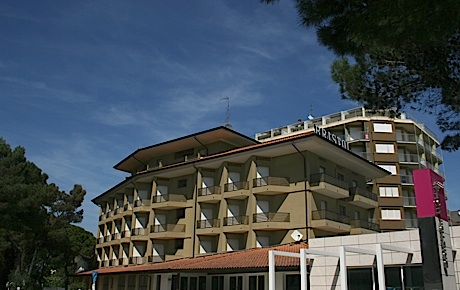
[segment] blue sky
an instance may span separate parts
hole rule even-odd
[[[87,190],[83,228],[96,233],[99,209],[89,201],[122,180],[127,175],[112,168],[117,163],[136,149],[225,124],[227,96],[230,100],[230,121],[234,129],[249,136],[276,127],[293,123],[311,113],[318,116],[358,107],[357,103],[341,100],[337,87],[331,80],[329,70],[335,55],[317,43],[314,32],[301,27],[292,1],[285,0],[276,5],[263,5],[258,0],[132,1],[1,1],[0,7],[0,134],[13,148],[19,145],[26,148],[26,157],[38,165],[61,189],[69,191],[77,182]],[[450,209],[460,209],[460,198],[455,195],[460,185],[458,164],[460,153],[444,153],[445,167]],[[442,137],[430,116],[418,115],[438,136]]]

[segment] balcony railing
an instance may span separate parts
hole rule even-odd
[[[154,202],[157,203],[172,201],[183,202],[187,201],[187,199],[184,195],[176,194],[164,194],[162,195],[158,195],[154,197]]]
[[[127,211],[132,210],[132,204],[128,203],[129,204],[125,204],[123,207],[124,211]]]
[[[399,142],[408,142],[415,143],[417,140],[417,136],[414,134],[398,134],[397,132],[396,136],[396,140]]]
[[[406,228],[418,228],[418,219],[405,219]]]
[[[312,214],[312,219],[315,220],[320,220],[325,219],[342,223],[346,224],[350,224],[349,219],[349,217],[335,212],[324,210],[320,210],[316,211],[313,211]]]
[[[239,190],[245,190],[249,189],[249,183],[246,181],[239,181],[241,182],[228,183],[224,185],[224,191],[227,192]]]
[[[117,209],[116,207],[115,214],[119,214],[123,213],[124,209],[123,207],[118,207]]]
[[[344,189],[348,189],[349,186],[347,182],[325,174],[326,173],[320,173],[316,174],[312,174],[310,177],[310,185],[313,186],[317,186],[322,182],[328,183]]]
[[[421,159],[419,155],[415,154],[411,154],[399,153],[399,162],[404,162],[417,163],[421,162]]]
[[[368,152],[353,152],[354,154],[359,156],[367,160],[372,161],[373,161],[373,154]]]
[[[183,224],[161,224],[157,225],[152,225],[150,231],[151,233],[166,232],[170,231],[171,232],[185,232],[185,225]]]
[[[351,227],[354,228],[362,228],[378,232],[380,231],[380,227],[378,224],[363,220],[351,220],[350,223]]]
[[[145,259],[144,257],[130,257],[129,260],[129,264],[139,265],[144,263]]]
[[[198,220],[197,223],[197,228],[200,229],[207,228],[211,228],[220,227],[220,220],[218,219],[206,219],[202,220]]]
[[[268,177],[263,177],[257,178],[253,180],[253,187],[258,187],[271,185],[284,186],[289,186],[290,183],[288,178],[283,177],[279,177],[267,176]]]
[[[131,235],[131,230],[126,230],[121,233],[121,238],[123,238],[130,237]]]
[[[262,213],[257,213],[253,215],[253,221],[254,223],[265,222],[290,222],[290,213],[278,212],[264,212]]]
[[[358,187],[352,187],[349,189],[350,193],[350,200],[353,200],[354,195],[357,195],[365,197],[374,201],[378,201],[378,196],[374,193]]]
[[[117,240],[121,238],[121,233],[114,233],[112,236],[112,240]]]
[[[359,131],[355,132],[351,132],[346,136],[345,137],[346,140],[350,142],[350,141],[354,141],[365,140],[369,141],[369,132],[365,131]]]
[[[119,259],[113,259],[109,260],[109,266],[118,266],[119,264]]]
[[[413,177],[412,175],[400,175],[402,185],[403,184],[414,184]]]
[[[98,240],[98,244],[104,243],[105,239],[105,237],[99,237]]]
[[[134,206],[136,207],[145,206],[149,206],[150,204],[150,199],[139,199],[141,200],[137,200],[134,202]]]
[[[246,216],[244,216],[224,217],[223,221],[223,225],[225,226],[240,225],[247,225],[249,222],[249,217],[245,215]]]
[[[150,263],[163,262],[165,259],[165,255],[157,255],[153,256],[148,256],[147,260],[149,264]]]
[[[145,228],[136,228],[132,229],[132,233],[131,231],[132,236],[143,236],[148,234],[148,230]]]
[[[104,242],[108,242],[111,241],[112,237],[110,234],[108,236],[107,234],[104,238]]]
[[[415,197],[410,197],[404,196],[402,197],[403,199],[403,206],[416,206],[416,201]]]
[[[215,194],[220,194],[220,191],[221,187],[219,186],[209,186],[211,187],[199,188],[198,191],[198,196],[203,196]]]

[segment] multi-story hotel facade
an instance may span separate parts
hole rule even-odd
[[[313,131],[315,126],[324,128],[349,143],[351,151],[391,172],[391,175],[376,179],[367,181],[367,190],[375,192],[378,196],[379,207],[376,213],[375,223],[379,224],[381,231],[388,231],[417,228],[417,219],[414,189],[414,181],[412,175],[413,170],[424,168],[429,168],[444,177],[444,173],[441,169],[443,161],[439,142],[435,134],[424,125],[403,112],[399,117],[392,118],[380,112],[372,112],[361,107],[316,118],[311,117],[304,121],[300,121],[294,124],[280,127],[256,134],[255,139],[261,142],[267,142],[301,133]]]
[[[129,177],[92,200],[100,207],[97,250],[101,268],[116,267],[153,263],[246,249],[284,244],[299,240],[307,241],[311,238],[379,232],[378,217],[378,196],[368,189],[370,179],[379,180],[378,185],[387,180],[397,179],[386,170],[355,153],[357,144],[338,141],[340,132],[334,128],[330,131],[319,129],[315,132],[303,132],[264,142],[255,140],[226,127],[219,127],[137,150],[118,163],[114,168],[128,173]],[[403,206],[403,198],[398,198],[398,206]],[[372,140],[377,140],[379,134],[375,133]],[[398,162],[390,158],[385,162]],[[394,130],[388,135],[397,136]]]

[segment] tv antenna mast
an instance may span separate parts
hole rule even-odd
[[[225,122],[225,126],[230,128],[232,127],[230,123],[230,99],[227,95],[226,97],[220,99],[223,100],[227,100],[226,115]]]

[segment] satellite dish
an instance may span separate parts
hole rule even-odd
[[[313,120],[315,118],[311,115],[307,115],[309,116],[307,117],[309,120]]]
[[[291,238],[295,241],[297,242],[302,240],[303,236],[302,233],[301,233],[297,230],[296,230],[291,234]]]

